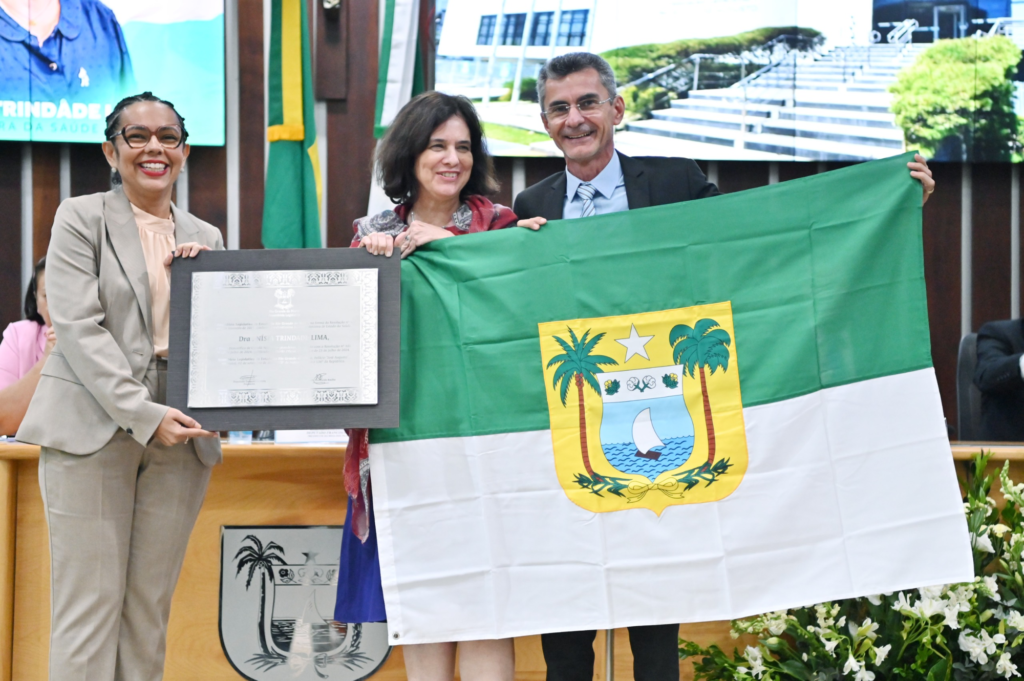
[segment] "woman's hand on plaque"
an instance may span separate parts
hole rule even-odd
[[[377,232],[366,235],[360,242],[359,247],[364,247],[371,255],[384,255],[391,258],[395,243],[395,238],[388,234]]]
[[[170,266],[175,257],[183,257],[194,258],[202,251],[208,251],[212,249],[208,246],[194,242],[188,242],[177,246],[175,250],[164,259],[164,266]]]

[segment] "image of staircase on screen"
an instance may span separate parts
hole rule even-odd
[[[1024,38],[1024,2],[997,0],[936,1],[869,0],[811,3],[794,0],[437,0],[436,89],[473,98],[485,123],[490,152],[507,156],[560,156],[560,152],[544,131],[535,81],[546,60],[574,51],[591,51],[604,57],[612,68],[627,114],[616,136],[616,149],[631,156],[676,156],[708,160],[865,161],[919,149],[929,159],[953,161],[1017,161],[1018,115],[1024,113],[1024,83],[1016,80]]]

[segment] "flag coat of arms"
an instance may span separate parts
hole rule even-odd
[[[401,427],[371,432],[370,463],[390,643],[418,643],[528,635],[544,632],[728,619],[824,601],[974,579],[970,545],[931,359],[922,257],[920,184],[908,177],[905,155],[738,194],[546,225],[538,232],[514,229],[435,242],[403,262]]]

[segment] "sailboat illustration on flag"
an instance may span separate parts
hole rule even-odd
[[[600,431],[601,445],[606,458],[613,467],[623,473],[643,476],[653,483],[660,474],[682,467],[691,455],[694,445],[694,425],[685,402],[680,378],[683,374],[683,366],[670,365],[633,370],[599,373],[596,377],[602,389],[603,410]]]

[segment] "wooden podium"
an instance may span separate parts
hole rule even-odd
[[[168,636],[165,680],[170,681],[236,681],[242,677],[230,665],[221,647],[218,619],[220,568],[220,528],[226,525],[342,525],[346,506],[342,480],[343,446],[224,445],[224,463],[214,468],[206,498],[191,538],[171,611]],[[47,663],[50,620],[48,535],[38,483],[38,447],[0,443],[0,681],[45,681],[48,677]],[[543,681],[545,669],[538,636],[516,640],[516,679]],[[681,635],[701,643],[717,642],[727,651],[744,642],[731,640],[727,621],[682,626]],[[615,631],[613,663],[615,681],[629,681],[634,677],[626,630]],[[967,461],[980,447],[993,450],[996,460],[1024,461],[1024,446],[954,445],[954,458]],[[398,647],[373,679],[396,681],[405,680],[401,651]],[[606,681],[606,637],[597,635],[595,681]],[[688,663],[683,665],[683,679],[692,678]]]

